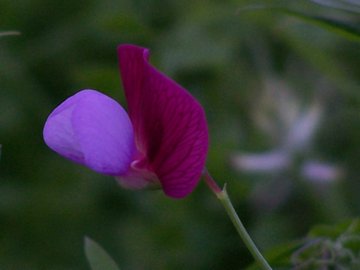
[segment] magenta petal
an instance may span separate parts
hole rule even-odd
[[[46,144],[52,149],[61,155],[71,160],[84,165],[100,173],[112,175],[120,175],[126,173],[130,165],[135,149],[134,143],[133,130],[129,117],[122,107],[114,100],[94,90],[83,90],[61,103],[51,114],[46,121],[43,133]]]
[[[150,65],[148,61],[149,53],[147,49],[131,45],[123,45],[118,47],[118,52],[121,75],[129,109],[129,114],[134,126],[137,146],[147,159],[148,167],[156,173],[166,194],[171,197],[181,198],[192,192],[199,180],[204,169],[208,147],[208,133],[204,110],[201,106],[185,89]]]

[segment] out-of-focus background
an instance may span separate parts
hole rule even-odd
[[[190,196],[183,200],[172,200],[159,191],[132,191],[121,189],[112,178],[100,175],[61,158],[46,147],[42,139],[43,124],[51,110],[66,98],[84,88],[97,89],[125,104],[117,66],[116,46],[121,43],[134,43],[151,49],[153,64],[188,89],[202,104],[206,110],[211,138],[207,167],[220,184],[227,183],[229,193],[243,221],[261,250],[267,252],[275,247],[303,238],[314,224],[334,224],[359,215],[360,123],[360,41],[352,39],[290,13],[274,8],[245,8],[255,1],[215,0],[208,1],[112,0],[51,1],[41,0],[1,0],[0,5],[0,85],[0,142],[2,149],[0,164],[0,269],[8,270],[73,269],[89,269],[83,251],[83,242],[85,234],[100,243],[124,269],[242,269],[251,264],[252,259],[240,240],[218,201],[202,182]],[[359,25],[359,3],[355,1],[338,1],[344,8],[326,6],[337,1],[303,1],[263,1],[267,4]],[[19,31],[22,35],[4,35],[5,31]]]

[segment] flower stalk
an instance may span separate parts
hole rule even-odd
[[[206,169],[204,173],[204,178],[206,183],[220,201],[225,209],[227,213],[238,233],[240,237],[258,264],[264,270],[272,270],[271,266],[270,266],[266,260],[262,255],[251,238],[247,231],[236,212],[234,208],[226,190],[226,184],[222,190],[211,176]]]

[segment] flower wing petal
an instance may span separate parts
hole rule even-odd
[[[201,106],[185,89],[150,65],[148,61],[149,51],[143,48],[131,45],[121,45],[118,49],[120,68],[126,97],[128,102],[129,114],[135,129],[136,142],[139,150],[145,154],[149,168],[156,173],[166,194],[171,197],[181,198],[192,192],[199,180],[205,164],[208,147],[208,132],[204,110]]]
[[[44,128],[44,140],[49,147],[63,156],[78,163],[82,164],[100,173],[111,175],[120,175],[126,172],[130,165],[135,150],[132,126],[130,120],[122,107],[114,100],[94,90],[84,90],[69,98],[55,109],[48,118]]]
[[[77,140],[76,141],[71,121],[72,115],[78,101],[81,97],[78,93],[66,100],[57,107],[48,117],[45,124],[43,132],[43,137],[46,144],[53,150],[63,156],[75,162],[82,164],[84,163],[84,157]]]

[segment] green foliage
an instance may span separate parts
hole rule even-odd
[[[266,256],[270,264],[277,270],[284,269],[307,269],[311,270],[324,269],[359,269],[360,265],[360,219],[351,220],[332,225],[318,225],[313,227],[310,231],[307,237],[303,240],[295,242],[291,242],[272,249]],[[255,264],[247,270],[257,269]]]
[[[327,268],[331,267],[335,269],[359,269],[360,265],[360,220],[354,220],[331,226],[318,226],[313,228],[310,232],[305,244],[293,254],[292,259],[293,265],[300,268],[312,269]]]
[[[284,9],[283,12],[290,15],[301,19],[307,22],[312,23],[319,26],[339,34],[351,40],[360,41],[360,28],[358,24],[342,21],[335,19],[325,17],[315,16],[300,12],[289,10]]]
[[[325,7],[329,7],[333,8],[337,10],[341,10],[353,13],[358,14],[360,13],[360,4],[355,0],[310,0],[311,1],[317,4],[322,5]]]
[[[95,88],[125,104],[117,68],[116,47],[119,43],[134,43],[151,48],[151,61],[160,69],[189,90],[203,105],[207,113],[211,142],[207,167],[220,184],[227,182],[230,196],[247,229],[261,250],[277,253],[273,247],[302,238],[315,223],[331,224],[359,214],[360,210],[359,190],[360,122],[360,44],[297,17],[267,10],[236,12],[241,8],[255,2],[243,0],[208,1],[114,0],[49,1],[43,0],[1,0],[0,5],[0,30],[15,29],[22,35],[0,37],[0,141],[3,146],[0,165],[0,253],[0,269],[25,270],[49,269],[54,270],[89,270],[83,252],[83,236],[89,235],[98,240],[124,269],[244,269],[253,262],[219,204],[203,183],[185,200],[175,201],[165,197],[161,191],[132,191],[121,189],[113,178],[100,175],[61,158],[46,147],[42,139],[42,128],[47,116],[56,105],[80,89]],[[279,145],[284,146],[280,150],[290,154],[291,165],[283,170],[268,172],[248,172],[238,169],[232,158],[244,152],[259,154],[279,149]],[[357,22],[356,14],[304,1],[269,1],[265,3],[313,16],[353,24]],[[320,108],[321,117],[312,137],[298,152],[290,152],[292,145],[284,143],[289,130],[314,104]],[[314,181],[303,176],[303,165],[316,160],[340,169],[336,181]],[[279,251],[278,263],[284,266],[289,262],[289,254],[299,249],[302,242],[296,242]],[[358,245],[351,241],[345,245]]]
[[[292,269],[291,268],[292,264],[291,259],[292,254],[300,247],[303,241],[295,241],[297,242],[292,242],[280,245],[281,246],[274,247],[268,252],[265,254],[266,259],[269,263],[273,269],[280,270]],[[258,270],[259,268],[256,264],[252,264],[251,266],[246,269],[248,270]]]
[[[260,6],[251,6],[242,9],[242,11],[261,10],[273,11],[285,14],[291,16],[295,17],[313,25],[318,26],[333,32],[342,36],[350,40],[360,42],[360,26],[357,20],[351,21],[345,21],[344,19],[340,19],[323,16],[313,15],[309,14],[305,11],[301,11],[294,9],[272,6],[262,5]],[[336,7],[335,7],[335,9],[341,9]],[[360,11],[358,11],[358,16],[360,13]]]
[[[113,260],[100,245],[91,239],[87,237],[85,237],[85,241],[84,245],[85,249],[85,253],[88,261],[91,267],[91,270],[120,270],[116,264]]]

